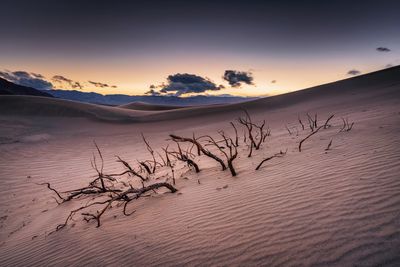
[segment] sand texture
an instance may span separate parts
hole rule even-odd
[[[395,67],[385,71],[284,95],[239,104],[171,109],[108,107],[47,98],[22,96],[0,96],[0,266],[316,266],[400,266],[400,67]],[[158,150],[171,141],[167,140],[170,133],[186,136],[208,134],[216,136],[219,129],[233,135],[229,122],[242,115],[241,107],[247,109],[257,123],[265,118],[272,134],[251,158],[247,157],[248,148],[244,145],[238,146],[239,157],[233,162],[238,174],[235,178],[227,171],[222,171],[217,163],[204,156],[194,158],[201,169],[199,174],[182,165],[176,168],[178,194],[160,193],[134,201],[128,209],[137,211],[129,217],[123,215],[120,208],[114,207],[105,214],[100,229],[93,222],[87,223],[79,216],[64,229],[48,235],[58,224],[63,222],[70,211],[89,199],[57,205],[51,192],[36,183],[49,182],[57,189],[68,190],[86,185],[96,174],[90,166],[95,140],[103,153],[106,172],[120,172],[124,168],[116,161],[115,154],[133,163],[150,157],[139,134],[144,133],[154,149]],[[322,130],[304,142],[302,152],[298,152],[299,141],[309,134],[309,130],[302,130],[297,120],[299,115],[306,122],[306,112],[317,115],[321,123],[333,113],[332,127]],[[285,156],[267,161],[259,171],[254,169],[262,159],[282,151],[288,151]],[[356,123],[351,131],[341,133],[342,117]],[[324,151],[331,139],[332,145],[330,151]],[[158,180],[163,182],[169,176],[157,176]],[[293,132],[290,136],[285,126]],[[238,134],[242,139],[241,127]]]

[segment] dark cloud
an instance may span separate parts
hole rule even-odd
[[[32,76],[36,78],[45,79],[45,77],[43,75],[35,73],[30,73]]]
[[[109,85],[105,83],[91,81],[87,81],[90,83],[94,85],[96,87],[105,88],[109,87],[108,88],[112,87],[110,88],[117,88],[117,86],[113,85]]]
[[[276,83],[277,81],[276,80],[272,80],[271,83]]]
[[[208,91],[217,91],[225,88],[221,85],[217,86],[216,84],[209,79],[197,75],[185,73],[177,73],[179,74],[169,75],[166,84],[164,83],[158,86],[152,85],[150,86],[150,90],[146,93],[154,93],[155,89],[159,88],[158,93],[171,95],[172,94],[178,96],[191,93],[202,93]]]
[[[224,80],[228,81],[229,84],[233,87],[239,87],[243,84],[242,83],[246,84],[253,85],[253,80],[252,73],[250,72],[239,71],[233,70],[226,70],[223,77]]]
[[[353,70],[348,71],[347,74],[349,75],[353,75],[353,76],[361,74],[362,73],[358,70],[353,69]]]
[[[384,67],[389,68],[393,67],[393,65],[392,64],[388,64]]]
[[[72,80],[60,75],[57,75],[52,77],[52,81],[62,85],[66,84],[71,88],[75,89],[77,88],[82,89],[83,87],[79,82],[75,81]]]
[[[53,83],[47,80],[46,77],[41,74],[23,71],[10,71],[6,70],[4,71],[0,71],[0,77],[17,84],[34,88],[41,90],[51,89],[56,86],[60,86],[64,88],[75,89],[83,89],[84,85],[82,83],[70,79],[60,75],[53,76],[51,80]],[[96,87],[105,88],[105,87],[110,88],[117,88],[117,85],[111,85],[104,83],[97,82],[91,81],[87,81]]]
[[[52,89],[53,87],[52,83],[46,80],[44,76],[40,74],[25,72],[27,71],[16,71],[12,72],[8,71],[0,71],[0,77],[1,77],[11,82],[21,85],[30,87],[41,90]]]
[[[154,96],[156,96],[160,95],[160,92],[159,92],[154,89],[151,89],[144,94]],[[149,87],[151,88],[151,86]]]
[[[389,48],[385,47],[379,47],[375,49],[379,52],[390,52],[391,50]]]

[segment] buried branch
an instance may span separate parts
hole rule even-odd
[[[270,160],[274,158],[281,157],[285,156],[287,152],[287,148],[285,152],[281,151],[280,152],[275,154],[272,156],[266,158],[262,160],[259,164],[255,169],[255,170],[259,170],[261,167],[265,162]]]
[[[239,143],[238,130],[233,122],[230,122],[234,132],[235,136],[230,137],[222,131],[217,132],[222,139],[214,139],[210,134],[195,138],[194,133],[192,138],[178,136],[173,134],[168,135],[177,146],[177,151],[171,150],[168,145],[162,149],[161,154],[153,150],[142,133],[143,140],[152,159],[139,162],[133,166],[118,156],[116,160],[124,166],[124,172],[115,174],[104,174],[104,159],[99,147],[94,142],[97,153],[93,154],[91,165],[98,175],[85,187],[62,192],[57,190],[48,183],[41,183],[56,195],[56,200],[59,205],[69,201],[89,200],[87,203],[71,211],[63,223],[56,227],[55,231],[62,229],[79,214],[86,222],[95,222],[97,227],[101,227],[103,215],[114,206],[123,207],[122,213],[127,216],[135,213],[127,211],[129,203],[141,197],[151,196],[156,190],[161,189],[174,193],[178,191],[174,186],[175,180],[174,165],[179,161],[186,163],[189,168],[193,168],[197,172],[201,171],[195,160],[195,152],[191,152],[197,149],[197,156],[203,154],[219,163],[223,171],[229,169],[232,176],[237,175],[233,162],[238,158],[238,149]],[[248,144],[250,149],[248,157],[251,157],[253,149],[258,150],[269,135],[270,131],[266,124],[265,120],[259,124],[253,123],[248,111],[244,111],[246,116],[238,118],[239,123],[245,127],[243,143]],[[312,117],[307,113],[309,125],[311,131],[299,144],[298,149],[301,153],[303,143],[319,131],[330,127],[329,122],[335,115],[330,115],[324,124],[317,122],[317,113]],[[173,184],[165,182],[147,184],[151,178],[160,179],[152,175],[159,171],[158,166],[167,166],[171,168]],[[263,159],[254,170],[259,170],[266,162],[278,157],[282,157],[288,154],[285,150]],[[350,131],[354,124],[342,118],[344,127],[339,131]],[[122,178],[123,174],[129,176],[130,180],[136,178],[138,189]],[[299,116],[298,121],[304,131],[305,127]],[[285,125],[290,135],[294,132]],[[326,149],[329,150],[332,144],[332,139]],[[157,162],[156,153],[162,162]],[[298,135],[297,127],[295,127],[296,135]],[[188,143],[187,146],[180,143]]]
[[[197,163],[196,163],[190,158],[189,151],[183,152],[179,144],[179,142],[176,142],[178,149],[178,151],[169,151],[169,153],[166,149],[166,153],[167,153],[175,158],[180,161],[184,162],[190,167],[194,168],[195,172],[198,173],[200,172],[200,169]]]
[[[331,139],[328,145],[325,150],[325,151],[329,151],[331,148],[333,139]]]
[[[104,161],[100,150],[95,142],[96,149],[101,160],[101,164],[97,164],[97,159],[94,153],[92,162],[92,166],[97,173],[97,177],[88,184],[88,186],[76,189],[61,192],[52,187],[48,182],[37,184],[40,185],[46,185],[49,190],[56,194],[56,202],[60,205],[65,202],[83,199],[90,196],[91,201],[90,202],[71,211],[63,223],[58,225],[55,230],[55,232],[65,227],[79,211],[87,223],[93,220],[97,222],[97,228],[101,225],[100,219],[105,212],[112,207],[113,203],[117,203],[117,205],[124,204],[123,215],[129,215],[134,212],[128,213],[126,211],[127,204],[132,201],[139,198],[149,191],[156,192],[155,190],[162,188],[166,188],[172,193],[177,192],[177,189],[172,185],[166,182],[155,183],[145,186],[143,182],[144,178],[129,165],[128,163],[117,156],[119,162],[123,164],[127,170],[122,173],[109,175],[103,173],[104,167]],[[125,174],[131,175],[139,178],[142,186],[141,188],[135,188],[129,183],[119,180],[119,177]],[[91,212],[90,208],[101,206],[95,212]]]
[[[317,133],[319,130],[323,128],[323,126],[322,126],[318,127],[319,128],[313,130],[310,134],[300,141],[299,144],[298,149],[300,153],[302,151],[301,148],[304,141],[305,141],[313,135]]]
[[[352,130],[354,123],[355,122],[349,123],[348,118],[345,119],[343,118],[342,117],[343,125],[340,131],[338,132],[345,132],[345,131],[347,132]]]
[[[328,118],[322,126],[317,127],[317,114],[315,114],[314,120],[307,112],[308,119],[309,117],[310,127],[312,131],[312,132],[299,142],[298,150],[301,152],[302,144],[308,139],[315,134],[321,129],[324,128],[324,129],[328,128],[328,124],[331,119],[332,119],[334,115],[329,116]],[[316,127],[318,128],[315,128]]]
[[[214,140],[211,136],[206,136],[211,144],[213,145],[225,156],[227,164],[232,176],[236,176],[237,174],[235,169],[233,165],[233,161],[236,159],[238,154],[237,147],[231,137],[226,136],[224,132],[220,131],[219,133],[223,139],[224,146],[218,144],[218,142]]]
[[[259,125],[252,122],[252,120],[249,114],[245,109],[244,111],[245,115],[244,117],[240,117],[237,119],[240,124],[244,126],[246,130],[244,136],[244,143],[248,139],[250,143],[249,146],[249,152],[248,157],[252,157],[253,148],[258,151],[260,148],[262,143],[266,141],[266,137],[270,135],[270,131],[269,129],[265,130],[264,128],[266,123],[265,120]],[[253,132],[254,128],[258,129],[257,133]],[[236,134],[237,136],[237,131]],[[247,137],[246,135],[247,132]]]
[[[124,204],[123,214],[127,216],[133,214],[133,212],[127,214],[126,210],[127,204],[136,199],[140,198],[144,194],[149,191],[153,191],[160,188],[164,187],[172,193],[179,191],[175,187],[168,183],[163,182],[153,184],[137,189],[132,187],[126,190],[119,193],[115,192],[113,194],[105,195],[99,195],[96,197],[106,197],[106,199],[89,203],[74,210],[70,212],[64,223],[57,225],[55,231],[60,230],[66,226],[70,220],[72,220],[76,213],[79,212],[84,211],[94,206],[104,205],[94,213],[88,212],[82,212],[83,219],[87,222],[94,220],[98,223],[96,227],[101,227],[101,217],[107,210],[111,208],[114,202]]]
[[[210,151],[204,148],[200,142],[193,136],[193,138],[181,137],[176,135],[170,134],[169,136],[171,137],[173,141],[178,142],[188,142],[193,144],[197,147],[199,156],[201,151],[204,155],[218,162],[221,166],[223,171],[227,169],[227,168],[223,160]]]

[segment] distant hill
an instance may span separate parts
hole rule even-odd
[[[25,95],[38,96],[49,97],[53,97],[52,95],[46,92],[42,91],[29,87],[18,85],[1,78],[0,79],[0,95]]]
[[[54,97],[82,102],[115,106],[128,104],[134,102],[142,102],[153,105],[176,106],[193,106],[215,104],[221,104],[236,103],[256,99],[256,98],[229,96],[196,96],[188,97],[166,96],[133,96],[118,94],[104,95],[92,92],[84,92],[73,90],[48,90],[47,92],[53,95]]]

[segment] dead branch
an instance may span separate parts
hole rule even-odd
[[[277,157],[284,157],[282,156],[286,155],[287,151],[287,148],[285,152],[280,151],[280,152],[275,154],[272,156],[266,158],[262,160],[256,168],[255,170],[259,170],[261,167],[265,162]]]
[[[252,155],[253,147],[257,146],[256,145],[253,135],[253,124],[251,120],[249,113],[245,110],[244,109],[245,117],[240,117],[238,118],[238,122],[244,126],[247,130],[247,135],[250,143],[249,146],[249,152],[248,157],[251,157]]]
[[[162,148],[165,154],[166,162],[166,166],[172,167],[171,166],[171,161],[169,157],[168,149],[169,145],[167,145],[166,148]]]
[[[298,116],[298,120],[302,128],[302,130],[305,130],[304,124],[303,123],[300,117],[301,116]]]
[[[263,141],[265,141],[266,135],[267,137],[267,132],[264,131],[265,121],[264,119],[263,122],[260,126],[255,124],[254,125],[253,123],[254,127],[258,128],[259,132],[258,141],[256,144],[255,148],[257,151],[260,147]]]
[[[292,133],[288,127],[289,126],[285,125],[287,132],[288,130],[289,135],[292,135]]]
[[[100,194],[96,195],[96,197],[106,197],[106,199],[89,203],[76,209],[71,211],[64,222],[64,223],[57,225],[55,231],[58,231],[67,226],[68,222],[73,219],[74,216],[77,212],[87,210],[87,209],[96,205],[104,205],[101,209],[96,211],[96,213],[86,212],[82,212],[83,219],[88,222],[94,219],[97,223],[96,227],[100,227],[101,223],[100,218],[112,205],[115,202],[123,203],[124,207],[123,211],[124,215],[130,215],[134,212],[128,214],[126,211],[127,204],[133,200],[140,198],[145,193],[150,191],[154,192],[154,190],[164,187],[172,193],[179,191],[175,187],[170,184],[165,182],[155,183],[138,189],[131,187],[125,190],[126,191],[119,190],[119,192],[113,192],[113,194],[106,195]]]
[[[324,124],[316,128],[315,128],[317,124],[316,119],[317,121],[317,114],[315,114],[315,119],[312,119],[310,115],[307,112],[307,115],[309,118],[310,123],[312,120],[312,131],[310,134],[300,141],[298,149],[299,149],[299,152],[301,152],[301,147],[304,141],[305,141],[320,130],[322,128],[326,128],[329,122],[333,117],[334,115],[329,116],[327,120],[326,120]],[[311,123],[310,124],[311,126]]]
[[[236,159],[238,154],[237,149],[231,137],[226,136],[224,132],[220,131],[219,133],[223,139],[225,145],[224,147],[218,144],[211,136],[206,136],[208,137],[210,142],[217,148],[218,148],[221,153],[225,156],[229,170],[230,170],[232,176],[236,176],[237,174],[235,169],[233,165],[233,161]]]
[[[235,134],[235,142],[234,142],[236,147],[240,146],[239,145],[239,141],[237,129],[234,123],[232,122],[229,123],[232,125],[232,126],[234,130]]]
[[[266,136],[269,136],[270,132],[271,131],[264,131],[265,121],[265,119],[261,125],[254,124],[249,114],[246,110],[243,110],[245,114],[245,116],[243,117],[239,117],[238,120],[239,123],[244,126],[247,131],[247,135],[250,143],[249,146],[249,152],[248,157],[252,156],[253,149],[254,147],[257,151],[258,150],[263,142],[265,142]],[[257,128],[260,132],[254,133],[253,131],[253,127]],[[246,140],[246,133],[245,136],[244,140]],[[257,137],[255,135],[256,133]]]
[[[133,175],[139,177],[142,181],[146,181],[147,179],[145,178],[133,169],[129,164],[129,163],[123,160],[118,156],[117,155],[118,160],[116,161],[121,163],[128,169],[127,171],[117,175],[120,176],[127,173],[131,175]],[[110,175],[113,176],[117,176],[115,175]]]
[[[104,160],[102,154],[96,142],[94,141],[93,141],[98,153],[101,160],[101,165],[100,170],[98,167],[96,157],[94,153],[93,154],[93,159],[91,162],[92,168],[97,172],[98,176],[98,178],[100,181],[102,189],[105,190],[104,175],[103,176]]]
[[[340,131],[339,132],[347,131],[345,132],[351,131],[352,127],[353,129],[354,122],[350,123],[349,124],[348,118],[345,119],[343,118],[342,117],[343,125]]]
[[[148,175],[152,174],[151,166],[150,166],[145,162],[147,161],[138,161],[138,162],[144,169],[147,173]]]
[[[57,203],[57,204],[61,204],[64,200],[65,202],[65,200],[60,194],[57,190],[51,187],[50,183],[46,182],[44,183],[40,183],[36,185],[45,185],[49,188],[48,189],[56,193],[57,197],[61,200],[63,201],[61,202],[60,202],[56,199],[55,199]]]
[[[330,120],[334,117],[334,114],[332,114],[326,121],[324,125],[324,129],[326,129],[330,127],[332,126],[329,124],[328,124]]]
[[[221,159],[210,151],[204,148],[198,140],[193,136],[193,138],[191,138],[181,137],[176,135],[170,134],[169,136],[171,137],[173,141],[178,142],[188,142],[193,144],[197,146],[198,150],[206,156],[211,158],[218,162],[221,166],[222,168],[222,170],[226,170],[226,166],[223,160]]]
[[[167,152],[171,155],[177,159],[178,160],[187,163],[189,167],[193,167],[194,168],[196,173],[200,172],[200,170],[198,164],[196,163],[191,159],[190,158],[187,151],[184,153],[181,148],[179,144],[179,142],[176,142],[178,148],[178,152],[174,151]]]
[[[151,169],[150,170],[151,165],[150,163],[148,167],[146,163],[147,169],[143,164],[142,166],[146,168],[147,172],[148,170],[149,174],[151,174],[155,172],[157,163],[155,156],[154,151],[147,140],[146,139],[143,133],[141,133],[142,138],[145,144],[147,149],[151,155],[153,160],[153,164]]]
[[[331,139],[326,149],[324,150],[326,151],[330,150],[332,144],[332,140],[334,139]]]
[[[304,141],[305,141],[313,135],[317,133],[319,130],[323,128],[323,126],[321,126],[319,127],[310,133],[310,134],[300,141],[298,148],[299,152],[301,152],[301,148]]]

